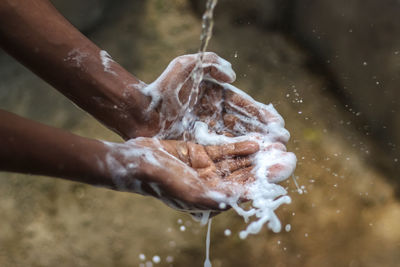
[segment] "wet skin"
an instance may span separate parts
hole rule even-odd
[[[233,130],[235,124],[241,124],[253,131],[263,131],[246,124],[245,115],[256,116],[261,124],[266,125],[275,119],[271,114],[257,106],[257,104],[231,91],[224,90],[218,83],[232,83],[236,76],[226,61],[212,53],[205,54],[201,70],[204,75],[217,82],[203,81],[193,97],[193,80],[191,74],[196,65],[197,55],[182,56],[174,59],[164,73],[153,83],[149,85],[141,81],[111,59],[106,69],[100,56],[102,50],[78,31],[46,0],[2,0],[0,4],[0,46],[7,52],[95,118],[127,140],[134,138],[159,136],[162,131],[167,132],[176,123],[180,121],[188,108],[192,109],[197,116],[193,118],[206,122],[211,130],[218,123],[224,124],[228,130],[219,134],[234,136],[242,135]],[[104,157],[110,152],[103,142],[76,136],[66,132],[29,121],[1,110],[0,143],[1,170],[54,176],[96,185],[102,185],[121,190],[114,184],[112,169],[102,168],[100,162],[105,161]],[[148,163],[129,174],[123,179],[139,179],[144,182],[149,181],[157,181],[166,198],[171,197],[202,206],[216,208],[216,203],[204,197],[204,192],[207,187],[224,191],[218,187],[219,182],[227,179],[244,183],[251,180],[251,162],[248,156],[256,151],[256,143],[246,142],[236,146],[206,147],[181,141],[182,136],[169,136],[165,134],[163,138],[176,140],[160,140],[165,152],[165,169],[174,170],[166,172]],[[141,146],[159,153],[154,146],[154,139],[136,139],[118,145],[129,148],[135,142]],[[152,106],[154,98],[144,92],[152,85],[162,96],[159,102]],[[232,112],[232,106],[239,106],[245,110],[245,114]],[[175,105],[176,99],[170,95],[178,95],[180,105]],[[163,118],[171,118],[162,128]],[[197,184],[202,184],[196,190],[191,187]],[[140,162],[140,159],[126,159],[135,162]],[[181,153],[187,149],[187,158]],[[187,171],[196,174],[191,178]]]

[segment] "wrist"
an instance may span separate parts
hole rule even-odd
[[[107,167],[107,155],[109,152],[108,146],[102,141],[80,137],[79,138],[80,140],[74,143],[73,147],[67,148],[65,152],[66,158],[74,158],[76,159],[70,162],[75,162],[69,169],[69,171],[59,175],[61,177],[92,185],[110,188],[114,189],[114,184]]]
[[[105,153],[101,152],[101,159],[99,164],[95,168],[94,173],[97,173],[106,186],[114,190],[131,192],[142,193],[142,187],[141,189],[142,182],[146,180],[145,169],[141,161],[142,156],[141,151],[138,151],[136,146],[128,143],[121,143],[101,142],[103,146]]]

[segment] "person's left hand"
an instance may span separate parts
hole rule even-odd
[[[212,197],[210,193],[228,197],[234,195],[240,200],[246,200],[246,194],[244,184],[252,182],[254,178],[252,171],[252,161],[250,156],[260,149],[257,143],[248,141],[218,146],[203,146],[189,142],[169,140],[159,140],[155,138],[136,138],[121,144],[107,143],[108,151],[105,155],[104,164],[105,176],[110,176],[116,190],[140,193],[146,195],[151,195],[178,209],[190,211],[199,210],[220,210],[218,200]]]
[[[205,52],[203,58],[202,65],[199,64],[199,54],[193,54],[180,56],[171,61],[167,68],[155,81],[149,84],[142,84],[136,87],[141,93],[151,98],[151,101],[145,110],[140,114],[142,117],[141,122],[128,138],[133,138],[141,136],[150,137],[155,137],[165,139],[180,139],[185,129],[189,125],[193,123],[194,118],[187,118],[187,114],[194,108],[202,94],[202,87],[199,86],[204,77],[209,77],[216,81],[223,83],[230,83],[234,81],[236,77],[230,63],[212,52]]]

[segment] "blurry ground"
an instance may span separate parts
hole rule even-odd
[[[222,12],[215,14],[218,18],[210,48],[231,62],[238,75],[235,85],[249,93],[260,102],[272,102],[285,119],[287,127],[292,135],[289,150],[294,151],[299,159],[296,175],[300,184],[305,186],[307,193],[300,195],[294,191],[293,181],[286,182],[294,203],[279,209],[282,225],[291,224],[291,231],[275,234],[264,229],[260,234],[241,241],[236,234],[246,225],[231,211],[216,217],[213,222],[211,245],[211,259],[214,266],[397,266],[400,261],[400,205],[394,194],[394,186],[371,162],[380,155],[371,154],[372,142],[356,130],[358,116],[350,112],[328,89],[329,85],[323,76],[314,74],[306,67],[309,61],[308,54],[279,33],[266,33],[251,23],[232,21],[228,15]],[[154,255],[161,256],[161,263],[154,266],[202,266],[205,250],[205,228],[200,227],[186,215],[173,211],[154,199],[92,187],[81,184],[41,177],[0,173],[0,266],[140,266],[139,253],[145,254],[148,260]],[[145,82],[150,82],[159,75],[171,59],[179,55],[195,52],[199,44],[200,20],[186,0],[165,1],[149,0],[145,1],[121,1],[118,6],[108,6],[106,15],[94,26],[87,22],[89,37],[111,54],[113,58]],[[121,140],[6,55],[0,53],[0,108],[85,136],[115,141]],[[223,233],[226,228],[232,229],[232,236],[226,238]],[[179,218],[187,228],[181,233]]]

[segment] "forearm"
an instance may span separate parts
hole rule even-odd
[[[26,66],[73,101],[79,106],[93,115],[107,126],[118,132],[124,137],[135,136],[134,131],[143,119],[142,112],[148,105],[151,99],[141,94],[139,89],[143,84],[123,68],[115,62],[107,58],[105,53],[76,29],[46,0],[1,0],[0,5],[0,46]]]
[[[108,148],[100,141],[85,138],[54,128],[47,126],[22,118],[10,113],[0,110],[0,170],[65,178],[72,180],[96,185],[113,186],[111,179],[106,174],[108,170],[104,169],[104,159]]]

